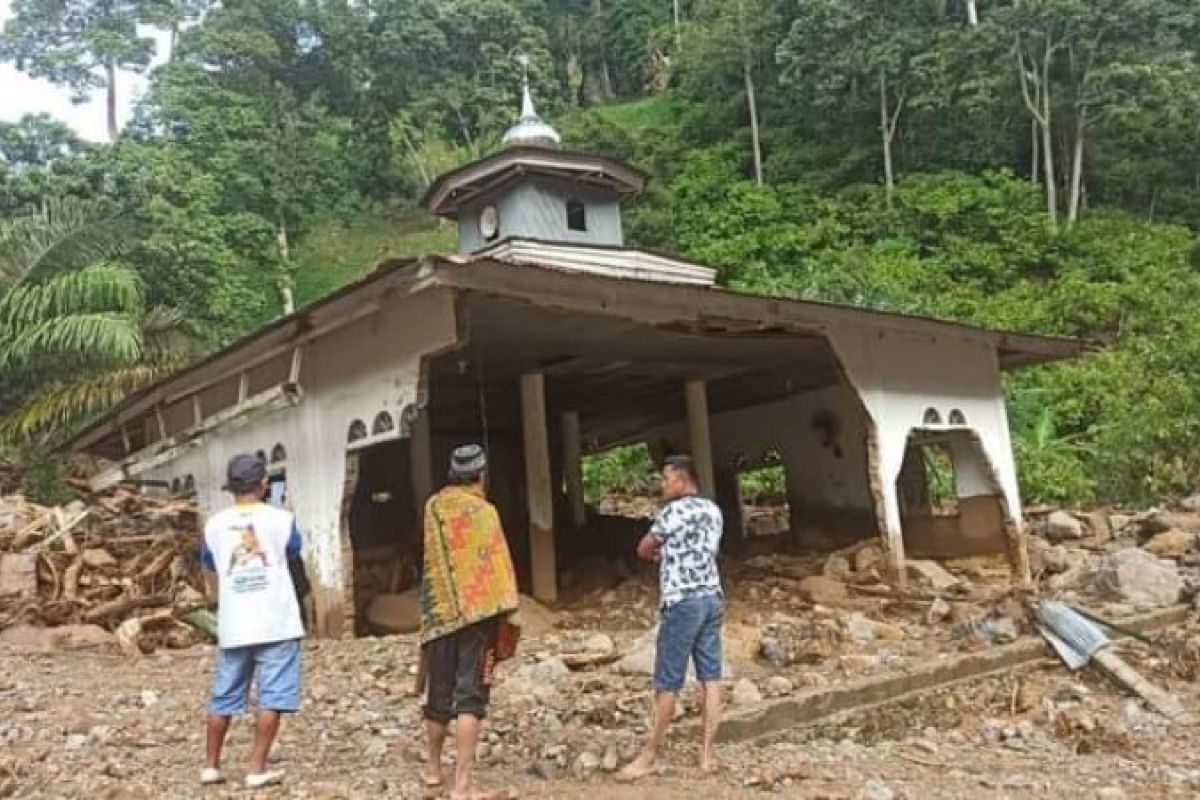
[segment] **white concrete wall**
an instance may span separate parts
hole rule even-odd
[[[1021,507],[1001,378],[994,347],[951,334],[935,337],[910,335],[891,330],[846,327],[829,330],[830,339],[848,377],[858,391],[877,431],[877,451],[888,535],[900,536],[901,528],[896,486],[909,433],[914,429],[928,427],[923,422],[926,409],[936,407],[944,423],[955,408],[965,414],[967,428],[975,432],[994,470],[1013,522],[1020,520]],[[958,477],[961,497],[993,493],[983,471],[968,471]]]
[[[417,400],[421,356],[454,343],[456,335],[452,293],[441,289],[414,297],[389,300],[376,312],[329,335],[304,349],[300,382],[304,395],[297,406],[253,415],[209,433],[203,441],[145,477],[169,481],[193,474],[202,510],[206,515],[231,503],[231,498],[221,491],[226,463],[236,453],[263,450],[267,455],[278,442],[287,448],[288,493],[306,540],[306,557],[312,578],[329,589],[342,585],[340,518],[349,426],[359,418],[369,427],[381,409],[392,414],[399,435],[401,409]]]

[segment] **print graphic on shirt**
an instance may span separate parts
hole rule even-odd
[[[234,591],[240,593],[260,591],[266,588],[268,583],[266,572],[268,561],[266,552],[259,540],[253,524],[247,521],[244,526],[231,528],[240,535],[240,543],[232,552],[227,575],[232,577],[232,587]]]
[[[723,519],[719,507],[710,500],[695,496],[676,499],[663,508],[652,527],[652,532],[662,544],[660,566],[660,588],[663,604],[670,604],[689,598],[722,593],[717,561],[723,529]]]

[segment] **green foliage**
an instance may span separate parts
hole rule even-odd
[[[585,456],[583,460],[583,475],[586,500],[595,504],[609,494],[639,495],[654,492],[657,487],[656,467],[645,444],[640,444],[614,448],[605,452]]]
[[[67,468],[61,455],[43,450],[25,449],[17,451],[17,460],[22,466],[22,480],[20,491],[33,502],[49,506],[65,505],[75,498],[64,480]]]

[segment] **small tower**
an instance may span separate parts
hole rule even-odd
[[[522,240],[553,244],[569,244],[620,247],[624,244],[620,203],[644,190],[646,175],[619,160],[561,150],[561,135],[537,113],[529,86],[526,58],[522,60],[525,73],[520,119],[503,135],[504,149],[437,178],[422,201],[431,213],[458,221],[460,253],[477,253],[505,241]]]

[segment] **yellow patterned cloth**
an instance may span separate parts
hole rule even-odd
[[[519,603],[517,584],[510,554],[497,511],[475,488],[463,486],[447,486],[430,498],[426,505],[424,527],[424,569],[421,600],[422,612],[421,640],[424,644],[491,617],[516,611]]]

